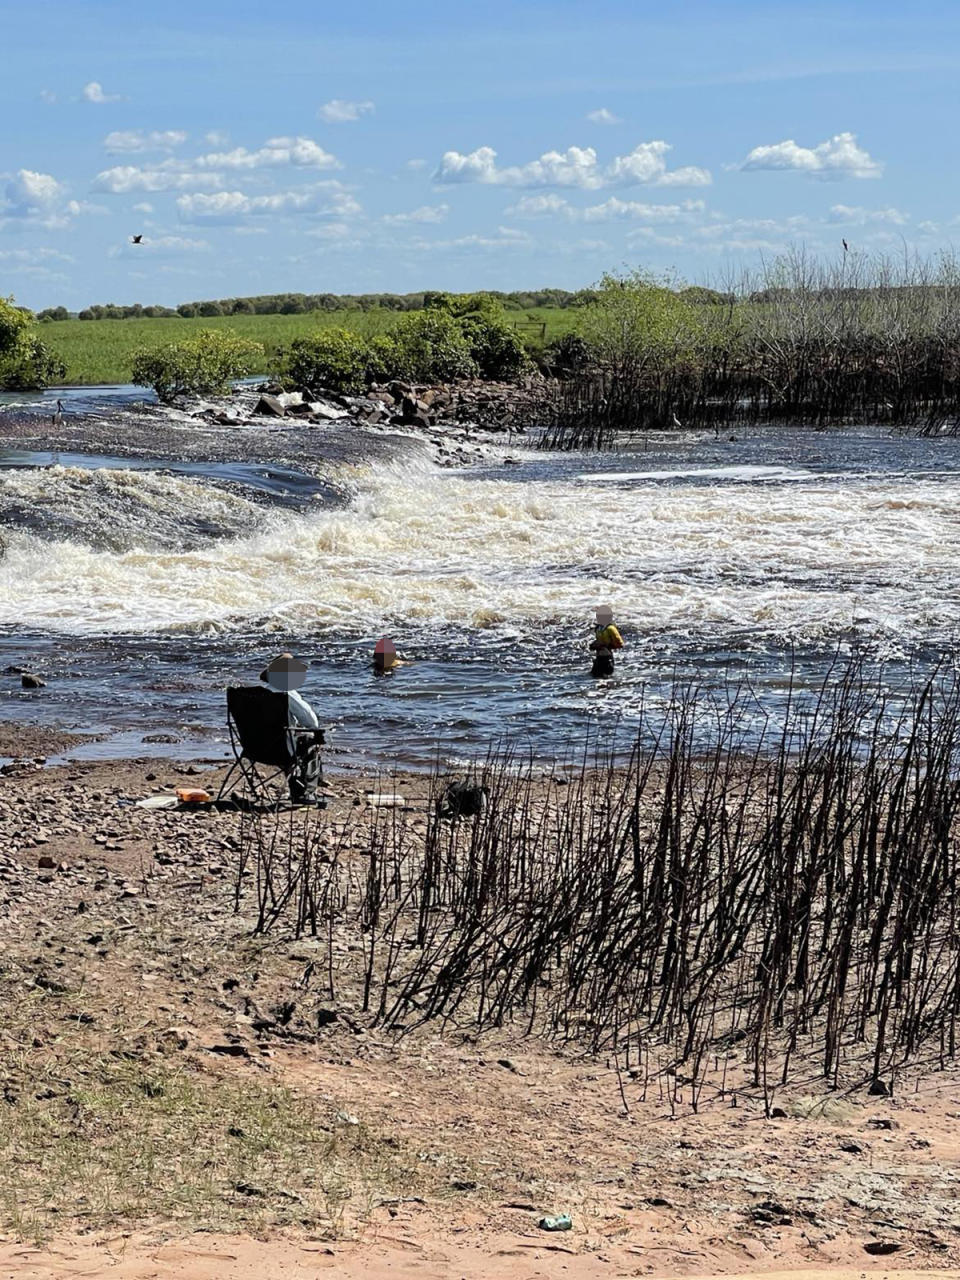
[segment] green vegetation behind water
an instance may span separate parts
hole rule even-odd
[[[346,310],[295,315],[235,315],[227,317],[167,318],[45,322],[42,327],[43,340],[66,364],[65,384],[125,383],[130,380],[133,355],[138,349],[182,340],[204,329],[223,329],[264,345],[263,367],[253,372],[266,374],[272,371],[278,349],[321,328],[340,326],[370,335],[391,330],[401,313],[382,311],[363,312]],[[522,338],[534,347],[572,330],[578,322],[577,308],[541,308],[523,312],[509,312],[505,319],[516,326]]]

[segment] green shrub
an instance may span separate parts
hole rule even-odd
[[[300,338],[293,341],[284,359],[282,371],[285,378],[299,386],[316,389],[327,388],[338,392],[355,394],[361,392],[366,384],[371,356],[370,346],[361,335],[339,327],[321,330],[311,337]]]
[[[368,341],[368,353],[366,371],[366,382],[375,383],[388,381],[397,376],[400,360],[400,355],[396,340],[392,334],[377,334]]]
[[[12,298],[6,299],[0,298],[0,390],[20,391],[46,388],[52,381],[65,377],[65,365],[33,332],[34,315],[29,311],[16,306]]]
[[[12,297],[6,298],[0,297],[0,359],[12,352],[30,328],[33,317],[29,311],[16,305]]]
[[[505,322],[495,313],[469,314],[459,323],[481,375],[485,378],[507,381],[514,381],[531,366],[523,343],[516,330]]]
[[[0,389],[10,391],[21,391],[43,389],[55,381],[62,380],[67,372],[63,361],[57,356],[36,336],[28,334],[9,355],[0,360]]]
[[[161,401],[166,402],[181,394],[221,394],[227,392],[231,381],[246,376],[263,352],[262,344],[240,338],[225,330],[202,329],[195,337],[179,342],[139,351],[133,357],[132,378],[136,384],[153,387]]]
[[[397,354],[397,364],[395,376],[418,382],[446,382],[478,376],[478,367],[460,321],[445,309],[433,308],[402,315],[394,331]]]
[[[591,362],[590,350],[586,341],[579,334],[567,333],[553,340],[544,347],[543,363],[554,376],[562,378],[573,376],[586,370]]]

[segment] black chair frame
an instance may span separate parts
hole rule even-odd
[[[234,759],[221,785],[215,803],[222,803],[237,775],[242,777],[250,791],[265,807],[280,808],[284,804],[271,796],[270,786],[279,778],[288,779],[296,764],[297,756],[290,751],[289,743],[291,736],[299,749],[301,743],[322,743],[323,731],[289,724],[287,694],[261,686],[227,688],[227,724]],[[257,709],[259,724],[247,719],[244,712],[251,708]],[[265,776],[258,766],[271,770]]]

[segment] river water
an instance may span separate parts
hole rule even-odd
[[[8,550],[0,564],[0,664],[40,670],[49,684],[40,694],[23,692],[14,674],[0,675],[0,720],[19,718],[108,735],[84,754],[152,753],[200,743],[211,756],[224,749],[223,686],[251,680],[274,653],[289,648],[311,664],[304,691],[334,730],[331,750],[343,760],[419,765],[473,754],[503,735],[549,758],[590,727],[626,729],[682,675],[696,674],[710,687],[746,682],[754,691],[758,716],[777,715],[788,683],[816,686],[838,656],[855,650],[884,665],[887,681],[900,683],[955,655],[960,634],[960,439],[913,439],[867,428],[830,432],[771,429],[725,437],[678,435],[620,454],[560,455],[511,448],[523,465],[507,467],[498,458],[458,471],[440,469],[417,445],[370,458],[343,483],[341,470],[311,466],[119,457],[97,450],[58,454],[0,445],[0,518]],[[626,641],[614,681],[591,682],[587,649],[596,604],[611,604]],[[80,393],[64,402],[68,415],[125,413],[134,389]],[[387,634],[412,664],[379,681],[369,670],[373,645]],[[13,415],[49,414],[50,397],[7,408]],[[143,744],[155,733],[178,737],[177,745]]]

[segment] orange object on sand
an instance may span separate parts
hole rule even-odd
[[[211,802],[212,796],[204,790],[199,788],[181,787],[177,787],[176,792],[178,800],[182,803],[194,803],[199,804]]]

